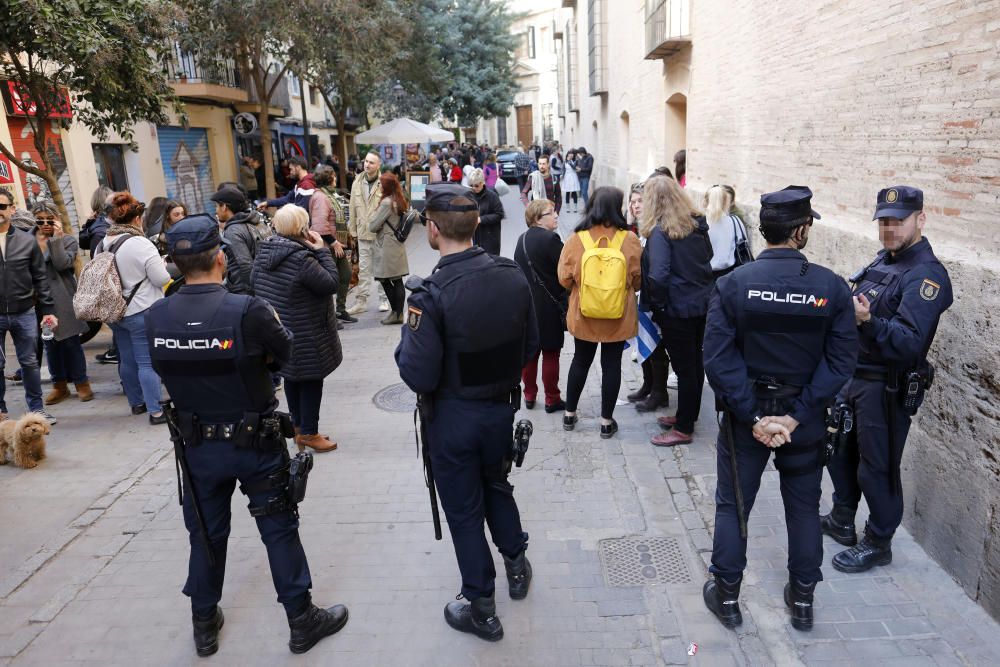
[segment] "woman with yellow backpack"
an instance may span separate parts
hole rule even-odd
[[[559,259],[558,276],[560,284],[570,291],[567,327],[575,340],[575,352],[569,371],[563,428],[572,431],[578,421],[577,408],[589,371],[600,343],[602,373],[600,435],[607,440],[619,430],[613,415],[621,383],[621,359],[626,340],[637,335],[638,317],[635,294],[641,283],[640,257],[643,251],[638,237],[627,229],[627,222],[622,214],[623,192],[615,187],[601,187],[594,191],[587,202],[583,218],[574,235],[567,239]]]

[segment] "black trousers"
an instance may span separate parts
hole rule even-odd
[[[598,344],[601,348],[601,418],[612,419],[621,383],[621,359],[624,348],[625,341],[597,343],[575,338],[575,349],[568,375],[566,410],[575,413],[591,366],[596,355]]]
[[[822,469],[819,464],[820,441],[804,445],[785,445],[774,450],[786,522],[788,545],[788,571],[795,579],[808,583],[821,581],[823,552],[819,515]],[[746,566],[747,541],[740,536],[729,447],[723,426],[717,442],[717,468],[716,513],[711,572],[731,581],[740,578]],[[749,517],[760,486],[761,477],[773,451],[753,438],[750,425],[735,422],[733,427],[738,465],[738,477],[743,496],[745,517]]]
[[[313,435],[318,434],[318,423],[323,391],[323,380],[310,380],[296,381],[285,379],[285,396],[294,424],[302,435]]]
[[[515,559],[527,546],[527,534],[522,531],[518,507],[513,496],[513,489],[502,470],[503,461],[510,448],[513,422],[513,414],[509,404],[487,401],[442,399],[435,402],[434,417],[427,424],[433,470],[438,492],[452,538],[462,579],[462,595],[469,600],[494,595],[496,573],[492,555],[484,533],[484,521],[489,528],[493,542],[504,556]]]
[[[387,279],[383,278],[378,279],[384,290],[390,305],[392,313],[401,313],[405,302],[405,291],[403,279],[399,278],[391,278]]]
[[[703,343],[706,318],[702,316],[693,318],[680,318],[662,317],[658,323],[661,329],[663,343],[678,379],[677,423],[674,428],[681,433],[689,434],[693,432],[694,426],[699,417],[704,383]]]
[[[891,539],[902,521],[904,505],[902,494],[893,494],[890,481],[892,470],[898,476],[902,453],[912,419],[897,406],[894,424],[889,425],[886,407],[885,382],[853,378],[845,388],[842,396],[855,410],[855,427],[846,444],[830,462],[828,467],[831,479],[834,483],[833,510],[839,523],[853,523],[862,494],[867,500],[870,514],[867,524],[869,531],[877,538]],[[896,458],[890,457],[888,437],[890,427],[894,430],[897,453]]]
[[[187,448],[187,458],[207,529],[208,537],[215,559],[215,566],[210,565],[189,492],[184,492],[183,505],[184,520],[190,537],[189,573],[183,592],[191,598],[192,613],[199,618],[210,618],[221,597],[226,567],[227,545],[230,532],[232,498],[237,482],[252,484],[263,482],[272,474],[284,466],[288,454],[282,449],[262,452],[247,448],[237,448],[232,442],[206,441],[197,446]],[[310,602],[311,575],[298,532],[299,522],[293,511],[256,517],[256,523],[267,552],[273,584],[289,618],[299,615]],[[247,499],[255,506],[265,505],[278,491],[270,490],[251,494]]]

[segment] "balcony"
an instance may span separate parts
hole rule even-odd
[[[690,26],[690,11],[689,0],[646,0],[646,60],[664,59],[691,45]]]
[[[166,64],[168,76],[177,95],[182,98],[208,100],[225,104],[247,102],[248,94],[243,84],[239,69],[234,60],[228,59],[212,62],[202,62],[192,53],[185,51],[176,43]]]

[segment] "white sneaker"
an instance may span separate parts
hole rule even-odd
[[[357,301],[354,306],[350,307],[346,312],[350,315],[356,315],[364,313],[368,311],[368,305],[366,301]]]
[[[55,425],[58,421],[56,417],[44,410],[40,410],[39,412],[47,421],[51,425]]]
[[[381,312],[386,312],[390,311],[390,306],[388,300],[381,300],[377,309]]]
[[[668,389],[678,389],[678,381],[676,373],[670,373],[668,377],[667,384]]]

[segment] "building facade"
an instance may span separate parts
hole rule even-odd
[[[560,0],[541,0],[535,1],[515,0],[510,3],[512,12],[519,16],[511,28],[517,39],[515,74],[518,85],[515,101],[507,116],[479,120],[474,140],[494,146],[528,146],[559,139],[560,131],[557,114],[559,84],[557,43],[558,17],[562,14]]]
[[[687,149],[687,185],[696,201],[713,183],[733,184],[739,202],[754,215],[760,194],[794,183],[812,186],[815,207],[824,217],[814,227],[807,255],[847,276],[865,264],[880,247],[871,217],[878,189],[901,182],[924,189],[928,222],[924,231],[950,272],[957,300],[943,318],[929,357],[938,369],[937,381],[913,425],[903,460],[907,529],[993,616],[1000,616],[1000,342],[994,314],[1000,307],[995,285],[1000,277],[1000,229],[995,220],[1000,197],[1000,1],[943,0],[933,3],[816,2],[729,0],[564,0],[560,53],[559,107],[563,146],[584,146],[596,157],[591,189],[604,185],[624,187],[647,176],[658,164],[673,167],[674,152]]]

